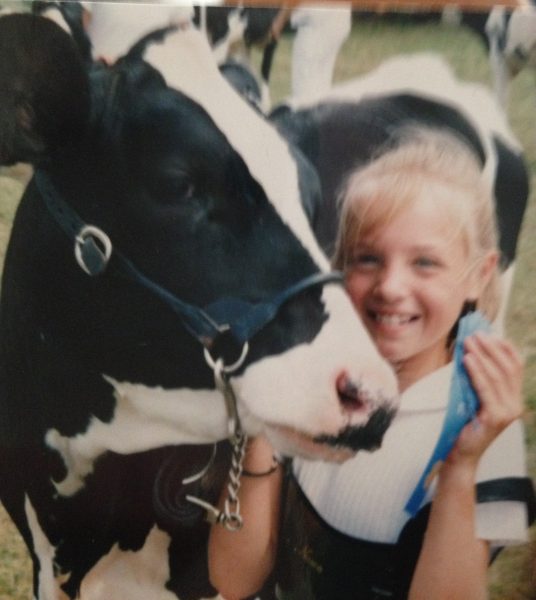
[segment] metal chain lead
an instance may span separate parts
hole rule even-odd
[[[212,364],[216,386],[224,396],[228,415],[228,433],[232,448],[231,466],[228,474],[227,497],[224,502],[223,511],[211,504],[196,497],[187,495],[187,500],[205,509],[207,513],[207,520],[211,523],[219,523],[230,531],[239,531],[243,525],[243,520],[240,514],[240,502],[238,497],[243,469],[243,463],[247,442],[247,436],[242,429],[238,413],[236,399],[234,392],[226,374],[226,369],[221,357]]]
[[[229,473],[229,482],[227,486],[227,497],[224,503],[224,508],[221,516],[219,520],[225,528],[231,531],[238,531],[243,525],[243,520],[240,511],[240,502],[238,496],[241,483],[241,477],[243,469],[243,463],[247,441],[247,435],[242,432],[238,435],[235,431],[235,439],[233,443],[231,465]]]
[[[232,444],[232,451],[231,466],[229,472],[229,482],[227,486],[227,495],[222,513],[218,520],[227,529],[231,531],[239,530],[244,525],[240,512],[240,504],[238,496],[241,480],[247,437],[242,429],[237,409],[236,398],[232,387],[226,375],[223,361],[220,357],[214,364],[214,374],[216,386],[222,393],[225,399],[228,415],[228,430],[229,438]]]

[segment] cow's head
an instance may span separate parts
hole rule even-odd
[[[116,254],[126,257],[138,271],[179,301],[203,308],[228,297],[252,304],[266,302],[305,278],[329,270],[300,208],[300,184],[296,164],[286,143],[221,77],[203,38],[194,30],[176,31],[141,46],[113,66],[96,66],[87,74],[67,35],[51,22],[25,14],[0,18],[0,161],[31,160],[44,172],[55,193],[86,223],[96,226],[108,234],[115,251],[105,272],[93,278],[82,271],[72,254],[73,241],[42,202],[43,189],[33,192],[40,225],[31,235],[35,250],[30,278],[40,301],[35,311],[47,337],[68,347],[71,359],[112,383],[117,403],[114,415],[100,416],[99,430],[128,413],[123,424],[136,413],[147,419],[147,441],[139,433],[140,449],[159,443],[215,441],[226,436],[226,412],[201,346],[172,307],[146,285],[123,275]],[[249,352],[231,377],[244,429],[253,434],[265,431],[281,451],[336,459],[359,448],[377,446],[395,408],[396,386],[394,375],[373,346],[340,284],[311,285],[282,304],[273,318],[249,339]],[[208,345],[211,355],[231,364],[244,347],[225,334]],[[82,427],[87,436],[96,419]]]

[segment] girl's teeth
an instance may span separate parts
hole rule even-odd
[[[378,323],[389,325],[400,325],[405,324],[409,322],[409,317],[396,315],[379,315],[377,314],[375,318]]]

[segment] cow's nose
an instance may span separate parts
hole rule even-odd
[[[363,394],[358,385],[352,381],[347,372],[344,371],[339,374],[336,380],[336,388],[339,400],[342,407],[345,412],[360,412],[368,410],[368,402],[365,394]]]

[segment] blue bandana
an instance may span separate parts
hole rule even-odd
[[[471,383],[463,362],[465,338],[479,331],[491,332],[491,325],[480,312],[476,311],[463,317],[459,320],[457,336],[455,341],[453,361],[453,371],[450,388],[449,402],[447,408],[442,430],[431,457],[414,491],[406,504],[405,509],[412,517],[417,514],[426,495],[427,489],[433,479],[455,443],[458,436],[465,425],[475,417],[479,407],[479,400]]]

